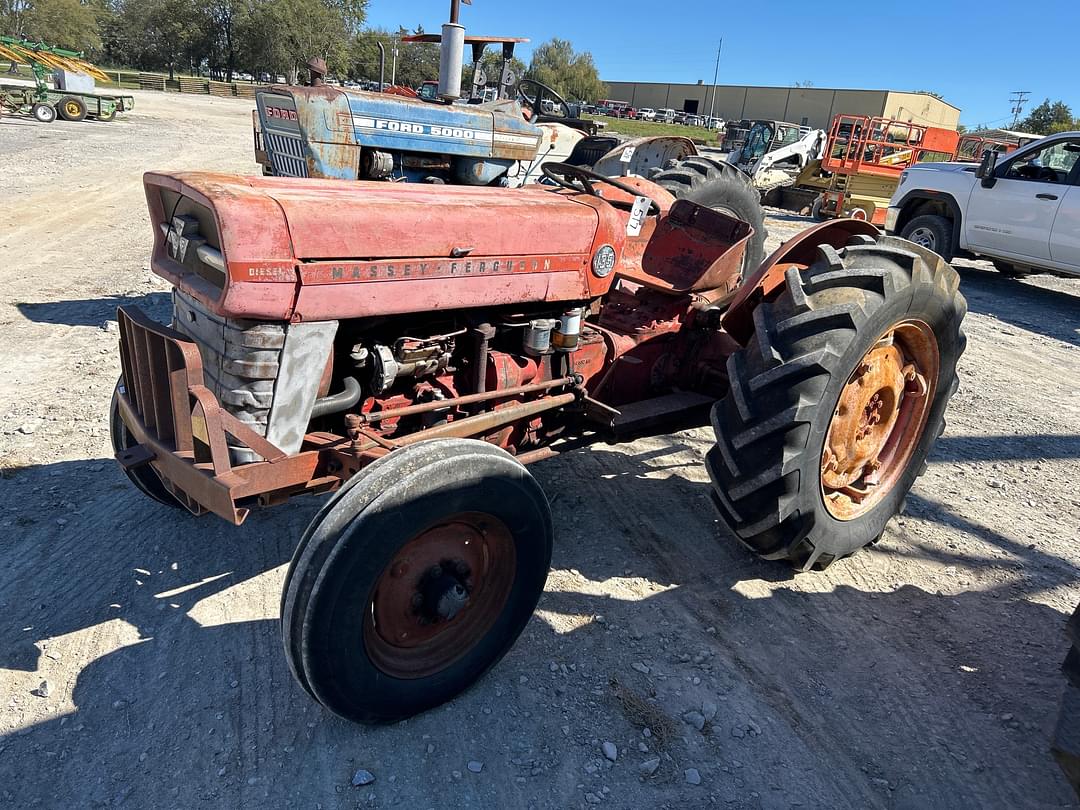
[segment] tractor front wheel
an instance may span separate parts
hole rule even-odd
[[[85,119],[88,112],[86,104],[79,98],[72,96],[67,96],[60,99],[56,106],[60,115],[64,120],[72,122],[78,122]]]
[[[146,496],[164,505],[176,508],[183,506],[164,485],[155,471],[148,463],[139,467],[125,470],[126,477]],[[125,391],[122,377],[117,383],[110,403],[109,422],[111,444],[115,456],[137,444],[134,437],[129,433],[120,415],[118,403],[118,396]]]
[[[765,240],[767,236],[760,196],[747,175],[732,164],[700,155],[685,159],[650,178],[678,198],[687,199],[747,222],[754,230],[754,234],[747,246],[742,267],[744,277],[755,270],[763,260]]]
[[[825,244],[809,269],[789,268],[780,292],[754,309],[754,333],[745,347],[728,358],[729,394],[714,407],[712,420],[718,442],[707,458],[719,510],[731,530],[750,548],[768,559],[789,559],[798,569],[822,568],[879,538],[923,470],[931,445],[944,429],[944,409],[957,386],[956,365],[966,343],[960,324],[966,311],[957,273],[938,255],[895,237],[857,236],[839,251]]]
[[[281,617],[284,646],[290,669],[309,694],[336,714],[358,722],[393,722],[435,707],[467,689],[509,650],[530,618],[542,592],[550,561],[553,531],[548,503],[538,483],[510,454],[485,442],[462,439],[424,441],[392,452],[355,475],[315,517],[296,550],[284,586]]]

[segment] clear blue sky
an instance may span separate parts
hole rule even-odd
[[[591,0],[552,0],[542,1],[474,0],[474,6],[462,6],[462,22],[472,34],[528,37],[533,41],[517,52],[527,64],[531,46],[558,36],[593,54],[603,80],[711,83],[720,37],[723,41],[718,83],[788,86],[806,79],[818,87],[912,90],[933,90],[962,110],[961,121],[967,125],[1001,126],[1011,122],[1009,96],[1014,89],[1031,91],[1025,112],[1045,98],[1065,100],[1080,117],[1080,0],[1043,0],[1031,6],[987,3],[968,0],[843,3],[822,2],[682,0],[677,3]],[[449,0],[369,0],[368,25],[388,28],[421,26],[433,33],[448,19]]]

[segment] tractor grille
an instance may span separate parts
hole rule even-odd
[[[204,382],[224,408],[258,433],[265,436],[285,337],[284,325],[228,318],[213,314],[193,298],[174,288],[173,293],[174,312],[173,328],[195,342],[202,358]],[[234,464],[255,460],[255,456],[245,448],[231,447]]]
[[[304,156],[303,143],[299,136],[285,135],[269,130],[264,133],[266,148],[276,176],[297,177],[308,177],[307,164]]]

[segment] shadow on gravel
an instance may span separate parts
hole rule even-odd
[[[35,303],[23,302],[16,304],[18,310],[29,320],[40,323],[101,327],[107,320],[115,320],[117,307],[135,305],[152,317],[164,318],[167,323],[171,315],[171,305],[170,294],[166,292],[155,292],[136,296],[106,296],[101,298]]]
[[[954,265],[961,275],[961,291],[967,300],[970,311],[990,316],[1023,329],[1076,346],[1080,346],[1080,279],[1072,280],[1076,289],[1072,292],[1049,289],[1018,280],[1010,279],[991,269],[964,265]]]
[[[658,779],[642,785],[634,772],[609,774],[615,806],[642,806],[682,800],[701,807],[707,795],[745,807],[831,806],[948,808],[1023,805],[1031,796],[1062,805],[1069,792],[1041,741],[1060,690],[1061,615],[1007,587],[945,596],[908,585],[875,593],[755,559],[718,528],[705,482],[687,479],[665,456],[698,443],[680,433],[686,443],[629,456],[601,451],[574,452],[533,468],[553,499],[557,536],[554,568],[599,583],[622,576],[650,588],[616,598],[548,587],[540,610],[582,619],[567,633],[535,617],[514,649],[478,686],[445,707],[393,727],[360,728],[326,714],[292,682],[279,645],[276,587],[254,587],[251,580],[285,563],[320,499],[254,513],[241,529],[163,509],[138,495],[106,459],[28,468],[3,484],[10,500],[57,489],[54,510],[24,517],[1,553],[0,666],[50,677],[57,663],[102,647],[120,647],[78,669],[72,712],[0,737],[0,796],[17,796],[19,805],[189,807],[203,800],[236,807],[369,803],[459,806],[567,807],[582,804],[583,767],[597,758],[595,736],[642,738],[606,688],[612,676],[674,718],[705,700],[719,701],[720,712],[702,735],[681,726]],[[370,767],[381,780],[362,792],[347,785],[355,767]],[[482,778],[452,779],[467,754],[486,762]],[[681,768],[699,767],[705,788],[687,788]],[[972,523],[965,528],[996,544],[1017,545]],[[857,569],[889,556],[877,548],[864,554]],[[918,504],[934,520],[949,516],[943,506]],[[548,668],[555,661],[577,664],[572,674]],[[630,666],[647,660],[648,675]]]
[[[1040,434],[1008,435],[1008,434],[986,436],[944,436],[939,438],[934,445],[931,459],[935,461],[972,462],[1001,460],[1080,459],[1080,435]]]

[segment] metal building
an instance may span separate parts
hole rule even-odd
[[[960,109],[928,93],[903,91],[718,85],[633,82],[608,82],[607,97],[628,102],[632,107],[657,109],[668,108],[702,114],[712,114],[726,120],[753,119],[779,120],[826,129],[835,114],[878,116],[955,129],[959,121]]]

